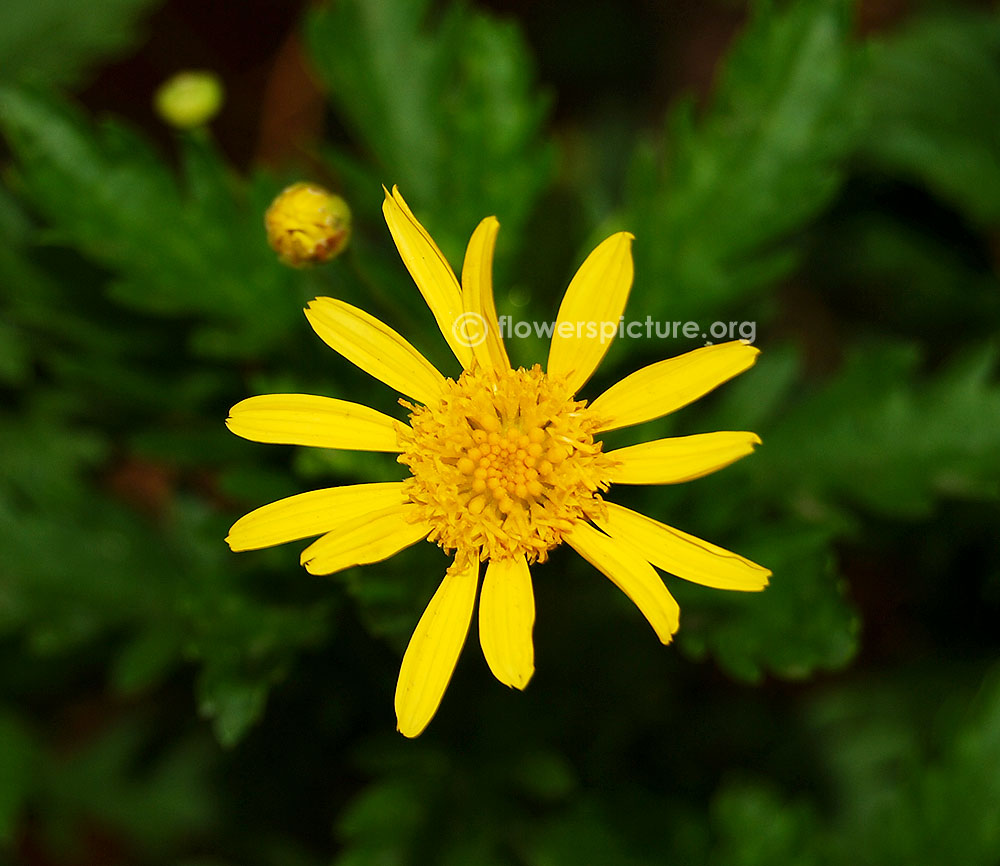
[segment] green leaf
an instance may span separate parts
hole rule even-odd
[[[230,747],[238,743],[263,714],[268,691],[267,684],[260,682],[241,682],[228,677],[222,678],[203,676],[199,682],[199,709],[202,715],[211,719],[216,737],[223,746]]]
[[[798,1],[782,8],[768,3],[757,4],[752,20],[723,67],[715,99],[703,118],[697,118],[690,104],[682,104],[673,113],[668,129],[667,155],[663,158],[648,144],[640,147],[636,156],[625,215],[617,220],[635,231],[636,272],[663,289],[651,312],[669,320],[705,319],[790,271],[797,255],[792,234],[799,231],[833,198],[843,177],[842,163],[853,142],[854,121],[848,109],[857,60],[850,39],[849,6],[840,0]]]
[[[0,5],[0,79],[6,82],[13,81],[52,84],[72,84],[78,82],[83,72],[97,61],[122,52],[136,40],[138,23],[142,16],[158,4],[160,0],[106,0],[93,4],[82,4],[67,0],[34,0],[29,3],[10,2]]]
[[[110,673],[111,684],[116,691],[125,694],[133,694],[143,691],[156,683],[173,667],[178,663],[180,656],[180,648],[177,634],[170,631],[159,631],[152,629],[141,633],[130,643],[121,652]]]
[[[676,638],[686,652],[698,657],[708,653],[734,678],[757,683],[767,672],[789,679],[804,679],[819,670],[836,670],[848,664],[856,653],[859,624],[835,569],[830,544],[834,530],[787,523],[778,527],[755,526],[754,536],[735,548],[774,571],[769,586],[761,593],[724,592],[685,585],[682,580],[669,583],[682,605],[682,626]]]
[[[448,256],[456,261],[477,222],[494,213],[504,226],[504,235],[518,241],[530,211],[553,172],[553,148],[540,137],[549,102],[536,92],[528,49],[516,26],[457,4],[435,20],[428,13],[429,3],[404,0],[348,0],[316,7],[306,20],[306,43],[336,111],[372,159],[364,186],[357,185],[353,197],[364,200],[378,184],[397,185]]]
[[[197,687],[200,714],[211,720],[217,740],[229,748],[239,742],[263,714],[271,688],[285,679],[298,649],[316,645],[327,637],[331,603],[324,602],[298,606],[261,603],[237,586],[208,587],[200,595],[190,592],[184,613],[189,638],[185,645],[185,652],[202,663]]]
[[[835,825],[824,828],[834,863],[857,863],[857,851],[866,851],[865,862],[889,866],[959,862],[971,866],[992,866],[1000,845],[1000,818],[994,809],[984,807],[1000,798],[1000,787],[995,769],[1000,758],[1000,674],[995,666],[981,683],[968,682],[968,669],[938,663],[924,665],[826,694],[814,700],[807,735],[822,745],[834,802],[839,804]],[[968,701],[968,693],[977,683],[980,687],[974,700]]]
[[[37,507],[49,507],[74,503],[79,491],[78,473],[92,470],[106,455],[107,445],[97,433],[82,429],[62,429],[52,424],[53,415],[36,412],[0,422],[0,500],[7,499],[29,503]]]
[[[261,216],[267,203],[259,186],[247,186],[232,175],[205,134],[193,133],[184,141],[185,181],[177,180],[148,142],[120,123],[109,121],[97,126],[66,105],[32,91],[0,87],[0,126],[17,158],[17,181],[29,201],[48,220],[47,242],[72,246],[115,275],[109,291],[118,302],[148,314],[199,317],[205,321],[192,342],[200,351],[218,356],[256,352],[284,338],[297,319],[307,289],[298,296],[291,290],[294,272],[279,264],[265,242]],[[279,186],[271,181],[271,196]]]
[[[871,45],[871,65],[859,91],[860,106],[865,118],[861,154],[880,170],[920,182],[983,225],[995,225],[1000,219],[1000,18],[995,14],[953,10],[947,15],[928,16],[911,22],[903,31]]]
[[[843,369],[820,389],[786,410],[775,427],[759,431],[767,444],[746,466],[758,494],[788,500],[803,514],[818,514],[848,503],[891,516],[926,517],[937,497],[995,498],[1000,487],[1000,450],[996,449],[1000,418],[1000,388],[993,380],[997,356],[996,348],[988,345],[967,351],[929,379],[918,377],[919,352],[912,346],[875,345],[853,350]]]
[[[605,864],[609,866],[639,866],[650,861],[631,852],[628,840],[616,833],[607,815],[603,813],[604,805],[594,798],[573,804],[571,808],[550,822],[533,842],[526,861],[533,866],[561,863],[567,864],[589,862]]]
[[[712,805],[712,824],[718,838],[711,856],[710,863],[737,866],[769,866],[780,863],[784,866],[818,866],[829,862],[823,852],[818,819],[814,809],[807,803],[789,803],[769,785],[749,782],[733,782],[722,787]]]
[[[359,866],[371,862],[404,863],[408,861],[407,852],[426,817],[427,808],[426,793],[419,781],[408,778],[390,778],[371,785],[349,805],[338,821],[338,834],[347,848],[335,862],[339,866]]]
[[[0,383],[9,384],[20,384],[26,379],[30,371],[30,353],[24,335],[19,331],[7,323],[0,322]]]
[[[977,238],[959,244],[954,236],[943,236],[938,227],[913,213],[903,220],[891,213],[851,211],[830,222],[816,247],[810,269],[821,275],[826,302],[857,322],[878,322],[880,329],[918,339],[938,350],[994,337],[1000,320],[1000,282],[989,260],[972,247]],[[845,256],[843,250],[851,250],[853,255]]]
[[[154,755],[145,754],[147,730],[140,718],[130,715],[101,729],[67,754],[50,754],[40,784],[45,788],[51,811],[45,816],[49,822],[96,821],[118,830],[133,844],[140,843],[158,851],[175,847],[179,838],[205,831],[212,823],[217,810],[209,791],[207,775],[212,756],[206,741],[189,738],[176,739]]]

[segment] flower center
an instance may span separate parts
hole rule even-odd
[[[531,370],[465,371],[457,381],[447,379],[447,392],[437,406],[411,406],[410,428],[402,434],[403,450],[399,458],[413,473],[404,485],[408,500],[419,507],[418,516],[433,526],[429,538],[448,550],[461,550],[483,559],[526,555],[529,561],[543,560],[578,520],[599,516],[604,506],[599,493],[607,489],[614,462],[601,452],[602,444],[592,437],[598,421],[584,412],[585,402],[568,399],[562,382],[549,379],[536,364]]]

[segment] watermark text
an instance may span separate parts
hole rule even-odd
[[[756,321],[717,321],[705,324],[694,321],[661,321],[648,316],[643,320],[626,320],[624,315],[617,320],[553,321],[517,320],[507,314],[498,318],[499,336],[504,339],[526,339],[533,336],[542,339],[552,339],[555,335],[562,339],[581,339],[596,340],[602,345],[614,339],[701,339],[707,343],[740,339],[752,344],[756,339]],[[481,344],[488,335],[488,322],[478,313],[467,312],[457,317],[453,326],[453,332],[458,342],[470,348]]]

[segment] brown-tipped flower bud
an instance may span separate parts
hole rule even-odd
[[[300,182],[288,187],[277,196],[266,212],[265,220],[268,242],[284,264],[297,267],[329,261],[341,253],[348,243],[351,227],[351,210],[344,199],[315,184]]]
[[[184,71],[175,75],[162,84],[157,90],[154,96],[154,108],[163,121],[176,128],[189,129],[205,125],[216,115],[222,106],[224,98],[224,90],[220,79],[214,73],[206,71]]]

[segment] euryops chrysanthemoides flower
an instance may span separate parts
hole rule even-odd
[[[320,535],[300,556],[308,572],[322,575],[387,558],[426,538],[455,557],[416,627],[402,661],[395,698],[398,729],[409,738],[420,734],[436,712],[465,641],[479,592],[479,639],[490,669],[502,683],[523,690],[534,672],[532,635],[535,613],[530,566],[545,561],[551,549],[565,542],[622,590],[638,607],[664,645],[679,627],[679,607],[655,569],[713,588],[756,592],[766,587],[770,572],[746,559],[603,498],[612,484],[671,484],[704,476],[750,453],[761,440],[751,432],[718,432],[651,441],[605,452],[600,434],[657,418],[681,408],[753,365],[759,350],[741,341],[708,346],[636,370],[589,403],[574,397],[601,362],[610,342],[583,328],[559,328],[559,322],[619,322],[633,282],[632,235],[622,232],[605,239],[586,259],[571,282],[560,306],[546,367],[512,369],[501,336],[492,292],[492,257],[499,224],[493,217],[482,220],[469,241],[460,284],[442,253],[394,187],[382,208],[399,253],[463,369],[458,378],[446,378],[397,332],[358,308],[332,298],[316,298],[305,311],[311,326],[332,349],[403,395],[408,423],[361,405],[327,397],[293,394],[252,397],[234,406],[227,422],[233,433],[254,441],[396,453],[411,475],[400,482],[357,484],[304,493],[261,507],[236,522],[226,539],[233,550],[250,550]]]

